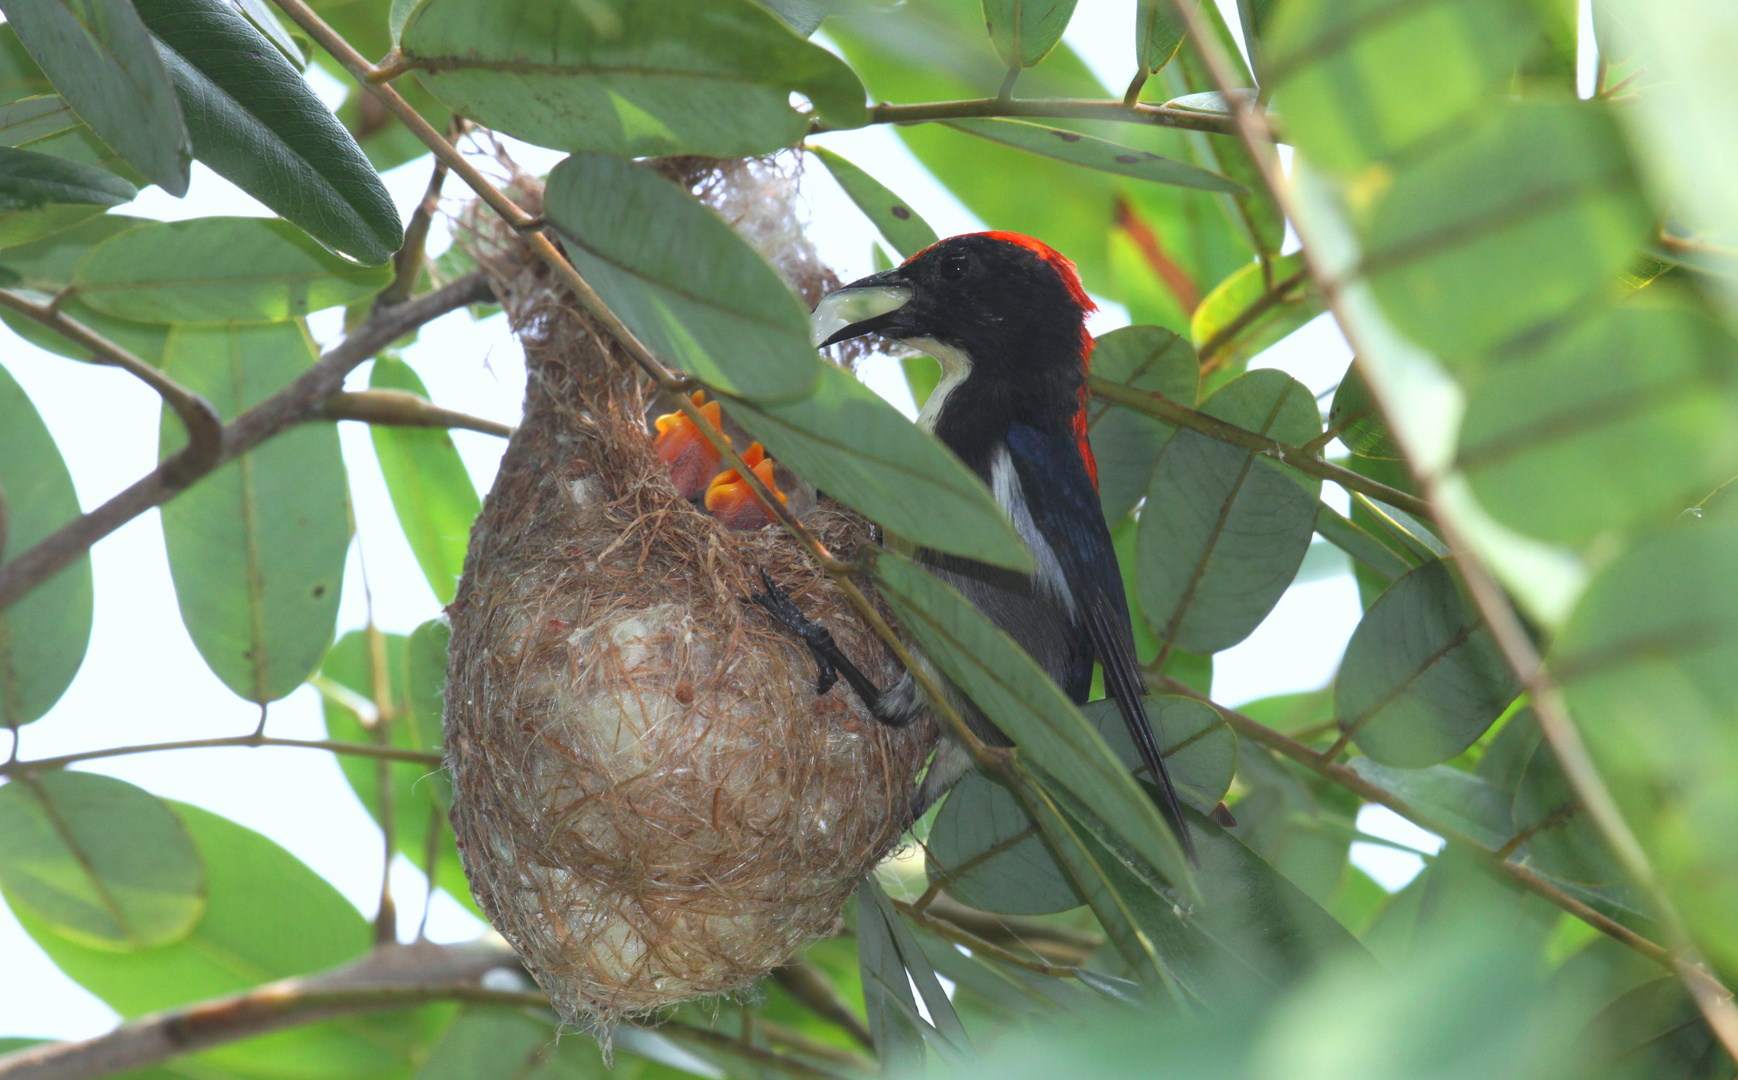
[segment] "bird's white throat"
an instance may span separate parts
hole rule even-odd
[[[932,338],[907,339],[905,343],[936,359],[941,369],[940,380],[923,405],[917,418],[917,424],[927,431],[934,432],[947,398],[969,375],[972,369],[971,357],[962,350],[942,343]]]

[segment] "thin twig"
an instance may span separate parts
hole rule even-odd
[[[1257,319],[1286,300],[1288,294],[1307,281],[1309,270],[1305,268],[1272,285],[1235,317],[1203,342],[1197,354],[1198,362],[1204,371],[1218,366],[1220,353]]]
[[[398,390],[373,389],[362,391],[339,391],[329,396],[320,404],[319,417],[334,420],[356,420],[378,425],[472,430],[505,438],[511,437],[515,429],[509,425],[440,407],[412,393]]]
[[[201,396],[182,386],[131,352],[61,312],[56,304],[37,304],[16,293],[0,289],[0,304],[33,319],[71,341],[89,350],[97,363],[125,370],[155,390],[177,415],[189,435],[187,446],[163,466],[173,473],[190,477],[201,475],[213,468],[222,449],[222,421],[213,406]]]
[[[1054,965],[1030,959],[976,935],[950,922],[918,909],[906,902],[892,898],[892,903],[904,916],[937,936],[970,949],[973,954],[990,957],[1042,974],[1060,978],[1077,978],[1077,967]]]
[[[1230,117],[1164,106],[1109,100],[1043,98],[1021,99],[985,98],[906,104],[878,104],[869,108],[869,124],[904,124],[955,119],[985,118],[1068,119],[1113,121],[1169,127],[1215,134],[1235,134],[1236,130]],[[818,120],[811,123],[810,134],[817,134],[834,129]]]
[[[839,995],[833,983],[821,972],[805,961],[798,959],[774,969],[771,974],[775,982],[793,998],[816,1015],[843,1029],[858,1043],[872,1052],[876,1049],[870,1031]]]
[[[48,771],[89,760],[140,754],[198,749],[271,747],[309,749],[362,757],[419,764],[435,768],[442,767],[442,756],[438,753],[386,746],[330,740],[306,740],[250,734],[237,736],[174,741],[104,748],[48,758],[12,761],[0,766],[0,778]]]
[[[135,517],[171,499],[200,477],[283,431],[316,415],[320,402],[339,390],[347,373],[408,332],[450,311],[494,297],[482,272],[472,272],[447,285],[390,308],[374,310],[367,319],[287,387],[223,427],[221,450],[209,467],[194,473],[180,467],[180,458],[171,459],[99,507],[72,520],[0,568],[0,611],[88,551],[92,545]]]
[[[423,197],[415,209],[406,227],[403,244],[394,257],[394,280],[374,299],[375,306],[388,306],[401,302],[410,296],[426,261],[426,242],[434,214],[438,212],[440,195],[448,170],[447,165],[437,158]]]
[[[1088,385],[1093,394],[1252,452],[1266,455],[1309,475],[1334,482],[1351,491],[1359,492],[1427,520],[1434,516],[1429,504],[1414,496],[1375,481],[1305,451],[1174,402],[1160,394],[1140,390],[1097,376],[1090,376]]]

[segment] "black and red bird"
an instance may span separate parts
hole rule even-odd
[[[1192,859],[1189,833],[1142,699],[1146,686],[1137,662],[1125,592],[1096,489],[1096,465],[1086,437],[1086,381],[1092,341],[1084,322],[1095,306],[1082,287],[1073,263],[1046,245],[1020,233],[988,232],[949,237],[893,269],[853,282],[823,299],[811,321],[818,347],[872,333],[910,345],[938,359],[943,374],[917,420],[983,479],[1031,551],[1036,569],[1029,575],[928,550],[917,556],[1026,650],[1077,704],[1087,700],[1096,657],[1159,796],[1159,806]],[[923,706],[910,675],[883,692],[843,657],[824,629],[809,621],[767,579],[768,593],[757,600],[815,651],[824,689],[842,674],[876,717],[893,724],[907,723]],[[971,767],[963,747],[944,742],[926,776],[916,810],[930,805]],[[948,694],[977,735],[995,744],[1008,745],[1006,737],[956,688]]]

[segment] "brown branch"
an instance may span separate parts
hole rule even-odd
[[[293,383],[223,427],[220,452],[208,466],[195,472],[182,468],[179,454],[93,511],[77,517],[0,568],[0,611],[85,553],[90,547],[133,518],[171,499],[200,477],[287,429],[316,416],[321,401],[340,390],[348,372],[409,331],[455,309],[494,297],[482,272],[472,272],[443,287],[389,308],[378,309]]]
[[[394,279],[375,299],[374,306],[389,306],[401,302],[410,296],[426,261],[426,242],[434,214],[438,211],[440,195],[448,170],[445,163],[437,159],[423,197],[415,209],[406,228],[402,245],[394,257]]]
[[[148,753],[195,749],[275,747],[308,749],[364,757],[426,765],[432,768],[442,768],[442,754],[388,746],[330,740],[306,740],[265,736],[256,734],[131,745],[86,751],[55,757],[30,760],[14,760],[0,766],[0,777],[18,776],[49,771],[88,760]]]
[[[0,304],[28,317],[90,351],[95,362],[125,370],[155,390],[181,421],[188,434],[188,445],[163,466],[176,474],[190,477],[200,475],[214,467],[222,448],[222,421],[214,408],[201,396],[182,386],[131,352],[59,311],[60,296],[51,304],[37,304],[16,293],[0,289]]]
[[[1421,499],[1368,478],[1309,453],[1261,434],[1243,429],[1200,411],[1180,405],[1159,394],[1140,390],[1097,376],[1090,376],[1088,385],[1093,394],[1255,453],[1266,455],[1309,475],[1334,482],[1345,488],[1396,507],[1425,520],[1435,518],[1431,506]]]
[[[1200,302],[1199,291],[1187,272],[1165,253],[1157,235],[1151,227],[1136,211],[1127,199],[1119,195],[1115,203],[1116,222],[1131,238],[1150,267],[1175,296],[1186,315],[1192,316]]]
[[[1215,134],[1237,134],[1231,117],[1156,105],[1109,100],[1042,98],[1030,99],[984,98],[907,104],[878,104],[869,108],[869,124],[903,124],[956,119],[1009,117],[1035,119],[1068,119],[1113,121],[1176,128]],[[811,123],[810,135],[835,129],[818,120]]]
[[[238,994],[146,1016],[91,1039],[37,1045],[0,1057],[0,1077],[4,1080],[81,1080],[140,1069],[200,1050],[328,1018],[368,1012],[408,1008],[435,1000],[549,1008],[544,995],[486,989],[481,978],[493,969],[519,969],[519,960],[511,951],[481,944],[444,946],[421,942],[378,948],[355,963],[324,974],[285,979]]]
[[[857,1042],[874,1053],[875,1048],[871,1032],[839,995],[833,984],[825,975],[808,963],[799,959],[774,969],[771,974],[775,982],[803,1006],[822,1018],[845,1030]]]
[[[853,609],[918,683],[934,715],[983,769],[1004,773],[1012,766],[1010,752],[985,745],[971,730],[935,682],[850,577],[861,568],[837,560],[747,466],[737,449],[703,416],[687,395],[698,383],[666,368],[608,307],[541,229],[543,222],[504,195],[388,85],[376,81],[384,72],[374,67],[301,0],[274,0],[278,7],[314,39],[370,93],[390,111],[510,226],[522,232],[528,246],[551,270],[591,317],[617,342],[632,361],[664,390],[721,456],[724,464],[737,472],[774,516],[804,547],[841,590]]]
[[[364,391],[339,391],[326,398],[319,407],[318,416],[333,420],[355,420],[380,425],[470,430],[506,438],[515,430],[512,426],[440,407],[419,396],[405,391],[372,389]]]

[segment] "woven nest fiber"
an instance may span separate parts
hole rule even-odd
[[[567,1020],[607,1036],[613,1022],[695,997],[739,992],[814,939],[832,933],[853,886],[893,848],[908,823],[906,805],[935,733],[927,721],[897,731],[876,723],[842,686],[817,699],[809,655],[747,600],[762,567],[874,677],[890,685],[898,666],[782,528],[732,532],[679,496],[653,453],[647,417],[667,408],[653,383],[566,301],[519,239],[478,212],[460,215],[460,240],[491,276],[525,350],[529,377],[524,416],[472,533],[465,571],[453,607],[444,733],[455,794],[451,817],[474,896]],[[664,168],[718,209],[811,299],[825,290],[827,275],[793,224],[790,178],[768,163],[679,161]],[[867,521],[824,498],[808,501],[804,523],[844,558],[870,539]],[[535,203],[536,183],[520,178],[516,195]]]

